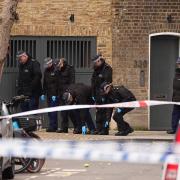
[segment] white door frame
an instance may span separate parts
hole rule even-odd
[[[165,35],[167,35],[179,37],[179,57],[180,55],[180,33],[170,32],[162,32],[160,33],[154,33],[149,35],[149,72],[148,77],[149,75],[148,80],[148,100],[150,100],[150,62],[151,48],[151,37]],[[150,129],[150,107],[148,107],[148,129]]]

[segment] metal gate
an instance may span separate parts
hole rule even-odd
[[[29,53],[33,58],[37,59],[40,63],[42,72],[44,71],[43,66],[43,61],[45,57],[59,58],[63,57],[67,59],[68,63],[74,66],[76,71],[76,82],[81,82],[86,84],[90,84],[90,80],[92,72],[91,65],[91,57],[96,54],[96,37],[40,37],[32,36],[28,37],[24,36],[13,36],[10,41],[9,52],[5,66],[1,83],[0,84],[0,94],[1,98],[5,99],[9,99],[16,94],[16,90],[18,70],[18,63],[16,59],[16,54],[18,50],[23,50]]]

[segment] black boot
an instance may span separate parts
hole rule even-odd
[[[59,133],[68,133],[68,129],[60,129],[55,132]]]
[[[47,128],[46,131],[47,132],[56,132],[56,129],[51,128]]]
[[[167,134],[175,134],[177,132],[174,130],[169,130],[168,129]]]
[[[128,131],[130,132],[128,133],[133,133],[134,131],[135,130],[131,127],[129,127]]]
[[[114,135],[117,136],[127,136],[128,134],[133,132],[134,130],[130,127],[126,130],[119,131]]]
[[[105,128],[99,132],[98,135],[109,135],[109,129],[107,128]]]
[[[82,134],[82,130],[78,129],[74,129],[73,134]]]

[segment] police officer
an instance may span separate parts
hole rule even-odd
[[[75,104],[80,105],[87,104],[91,104],[93,103],[92,98],[92,92],[91,87],[88,86],[82,83],[77,83],[79,84],[74,84],[70,85],[66,91],[63,95],[63,100],[64,100],[66,104],[72,105]],[[85,109],[74,110],[79,117],[77,120],[78,121],[77,124],[82,128],[82,132],[87,133],[86,130],[86,124],[90,132],[88,133],[93,134],[95,134],[95,126],[92,119],[91,115],[89,111],[89,108],[85,108]]]
[[[173,82],[173,95],[172,100],[176,102],[180,102],[180,57],[179,57],[176,62],[177,67],[175,71],[175,74]],[[167,131],[168,134],[175,134],[177,129],[180,118],[180,106],[178,105],[174,105],[172,114],[171,127],[172,129]]]
[[[105,81],[109,83],[113,82],[112,81],[112,70],[111,66],[106,63],[104,57],[103,59],[102,55],[96,55],[92,60],[94,65],[94,67],[93,65],[94,70],[91,81],[92,89],[92,97],[94,100],[96,104],[103,104],[103,102],[101,100],[100,89],[100,85]],[[106,131],[106,129],[104,129],[104,123],[106,120],[106,118],[105,113],[106,109],[98,108],[96,111],[96,125],[97,131],[99,135],[108,135],[109,131]]]
[[[29,101],[25,101],[21,103],[21,110],[24,111],[33,110],[38,109],[39,102],[39,98],[42,92],[42,88],[41,81],[42,75],[39,62],[34,59],[32,59],[30,55],[27,52],[23,51],[19,51],[17,54],[17,58],[19,62],[19,66],[18,83],[18,95],[22,95],[29,96],[30,100]]]
[[[74,83],[75,81],[75,72],[74,67],[68,64],[65,58],[59,58],[61,59],[57,60],[56,64],[58,79],[58,95],[60,99],[59,100],[61,105],[63,105],[62,96],[64,92],[65,92],[69,85]],[[68,128],[69,116],[71,120],[75,129],[76,129],[76,119],[74,118],[78,118],[75,116],[73,111],[61,111],[61,115],[62,119],[61,124],[61,129],[57,130],[58,133],[68,133]],[[73,133],[81,133],[79,132],[73,131],[75,132]]]
[[[44,64],[45,72],[44,70],[43,88],[43,95],[41,95],[41,100],[44,101],[45,99],[45,95],[47,95],[47,101],[48,107],[54,107],[58,105],[58,81],[57,74],[55,71],[55,66],[54,66],[52,58],[48,57],[44,59]],[[48,113],[49,121],[49,125],[47,129],[45,130],[48,132],[56,132],[56,131],[58,127],[57,114],[57,112],[50,112]]]
[[[107,104],[123,102],[135,101],[136,99],[132,92],[123,86],[121,86],[113,87],[111,83],[110,83],[105,82],[101,84],[101,93],[103,100]],[[118,131],[115,135],[118,136],[125,136],[134,131],[126,121],[125,122],[123,116],[127,113],[133,110],[133,108],[116,108],[114,113],[113,118],[116,122],[117,123]],[[114,109],[107,109],[106,114],[107,120],[109,121],[105,122],[105,126],[108,130],[109,128],[109,122],[110,122],[113,110]]]

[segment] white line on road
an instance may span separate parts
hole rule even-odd
[[[66,177],[71,176],[75,174],[78,174],[80,172],[54,172],[56,173],[45,175],[48,177]]]
[[[64,169],[61,171],[66,172],[86,172],[88,170],[84,169]]]
[[[37,178],[39,176],[32,176],[27,178],[24,180],[29,180]]]

